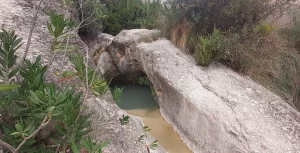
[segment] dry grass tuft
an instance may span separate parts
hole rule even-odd
[[[189,35],[191,31],[192,27],[188,22],[184,22],[181,24],[179,24],[175,26],[176,27],[172,29],[170,33],[170,38],[172,43],[179,47],[181,49],[185,51],[186,51],[187,47],[187,43]]]
[[[252,45],[248,44],[241,49],[239,53],[242,58],[244,62],[243,71],[246,75],[248,75],[256,81],[265,86],[274,92],[285,98],[287,101],[291,102],[290,104],[299,110],[300,110],[300,74],[300,55],[295,48],[289,46],[289,43],[285,41],[275,32],[268,36],[259,41],[258,45]]]

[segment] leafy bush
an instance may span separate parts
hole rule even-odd
[[[198,40],[200,41],[196,48],[194,55],[195,58],[198,63],[199,64],[203,66],[208,66],[212,61],[217,59],[220,55],[222,50],[221,51],[222,37],[221,32],[218,30],[216,28],[211,36],[203,37],[199,37]]]
[[[50,22],[47,23],[47,27],[49,32],[52,37],[53,41],[51,47],[51,51],[55,52],[56,51],[62,51],[66,50],[67,51],[71,51],[75,50],[75,47],[68,44],[63,39],[69,36],[67,33],[68,32],[67,29],[68,29],[75,26],[75,22],[72,20],[68,18],[65,18],[65,16],[61,14],[57,14],[57,13],[53,11],[48,11],[50,12],[45,12],[50,18]]]
[[[292,102],[291,105],[299,109],[300,105],[299,101],[300,93],[299,87],[300,83],[299,79],[300,77],[300,54],[294,48],[290,46],[289,42],[283,40],[275,31],[263,37],[262,38],[260,33],[250,32],[246,30],[241,33],[232,33],[228,32],[223,34],[222,49],[222,56],[218,60],[239,72],[249,76],[254,80],[268,88],[279,95],[287,99]]]
[[[165,13],[172,15],[168,21],[172,23],[166,25],[179,25],[183,22],[191,22],[194,26],[193,31],[197,34],[201,35],[214,32],[214,27],[222,31],[232,30],[233,29],[238,31],[248,25],[255,25],[266,18],[279,9],[284,9],[288,7],[289,1],[281,0],[276,0],[276,2],[272,2],[268,0],[251,0],[253,1],[245,0],[184,0],[186,1],[178,0],[169,0],[167,6],[165,7],[167,11],[175,12],[176,17],[173,13]],[[167,15],[167,20],[169,17]]]
[[[101,152],[102,148],[106,146],[109,142],[105,142],[101,145],[97,146],[94,142],[92,143],[90,138],[83,138],[91,131],[90,126],[89,115],[85,115],[81,113],[82,107],[81,93],[77,93],[74,88],[66,87],[62,87],[58,88],[54,83],[45,83],[44,76],[47,70],[47,66],[42,66],[40,56],[33,62],[25,59],[25,66],[20,68],[16,63],[17,57],[14,52],[19,48],[21,39],[16,36],[14,32],[4,31],[0,33],[1,54],[1,60],[0,64],[1,72],[1,76],[6,78],[4,84],[0,84],[0,130],[3,135],[0,140],[0,145],[5,146],[4,151],[19,152],[52,152],[59,151],[66,152],[69,148],[74,152],[78,152],[83,149],[94,152]],[[76,69],[84,75],[85,69],[81,62],[79,57],[73,60],[76,65]],[[92,80],[96,76],[96,71],[90,70],[89,80]],[[18,71],[20,75],[18,79],[22,81],[11,80],[10,78],[16,77]],[[86,77],[80,76],[84,79]],[[88,83],[94,83],[92,81]]]
[[[148,86],[152,86],[152,84],[150,80],[145,76],[143,77],[138,78],[138,84]]]
[[[147,138],[149,134],[148,132],[152,131],[151,130],[148,126],[144,126],[143,129],[144,134],[142,135],[138,138],[138,142],[139,142],[145,146],[146,146],[147,152],[150,153],[150,149],[155,150],[158,146],[158,140],[154,140],[154,141],[150,143],[146,142],[146,138]]]
[[[114,101],[118,103],[119,101],[120,103],[120,99],[122,95],[123,91],[124,88],[121,88],[115,87],[112,93]]]
[[[271,25],[266,23],[261,24],[257,25],[254,29],[254,32],[258,35],[262,37],[265,37],[269,35],[274,29],[275,28]]]
[[[240,33],[245,28],[250,29],[260,24],[260,22],[266,19],[278,10],[282,11],[288,8],[291,1],[279,0],[275,2],[267,0],[194,0],[168,0],[164,6],[163,12],[165,23],[160,26],[166,36],[171,39],[171,41],[182,49],[191,52],[195,50],[196,44],[192,43],[191,38],[195,38],[199,36],[207,36],[212,34],[215,28],[220,30],[222,32],[230,31],[234,33]],[[264,32],[270,31],[271,28],[264,26],[257,30],[265,30]]]
[[[17,68],[15,68],[16,58],[17,60],[17,55],[15,55],[16,50],[21,46],[20,42],[21,44],[22,39],[17,37],[14,32],[10,32],[3,30],[3,32],[0,32],[0,76],[2,76],[6,83],[10,83],[13,82],[12,77],[17,73],[19,69]]]
[[[162,6],[159,0],[144,2],[141,0],[112,0],[110,1],[104,2],[106,5],[108,10],[106,19],[103,20],[103,32],[108,33],[113,35],[117,35],[121,30],[126,29],[148,28],[149,29],[153,28],[157,25],[156,23]]]
[[[72,76],[78,76],[80,80],[82,80],[85,84],[85,86],[91,86],[92,90],[93,93],[100,96],[105,94],[109,89],[109,87],[107,83],[104,79],[99,79],[101,78],[98,72],[96,72],[93,68],[89,67],[86,67],[83,56],[78,54],[74,54],[69,56],[70,61],[73,63],[74,67],[77,72],[72,74],[76,74]],[[85,81],[88,80],[87,82]]]
[[[73,0],[73,4],[72,2],[71,5],[75,5],[78,10],[78,12],[73,12],[76,13],[77,13],[77,18],[79,19],[80,23],[80,31],[84,31],[90,33],[97,33],[103,29],[102,20],[107,17],[106,14],[107,13],[106,10],[105,6],[98,0]],[[69,0],[64,0],[67,1]]]
[[[129,122],[130,116],[125,115],[127,116],[123,115],[121,119],[120,117],[119,120],[122,126],[123,125],[127,125]]]

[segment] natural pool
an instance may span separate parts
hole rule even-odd
[[[145,126],[147,126],[151,129],[150,133],[154,138],[158,140],[158,142],[164,149],[170,153],[193,153],[183,142],[178,135],[173,129],[164,119],[161,115],[158,107],[151,93],[151,89],[149,87],[137,84],[119,84],[116,87],[123,88],[123,93],[118,103],[119,107],[127,111],[129,114],[141,117],[143,119]]]

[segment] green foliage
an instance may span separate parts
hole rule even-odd
[[[269,17],[270,15],[278,10],[284,10],[288,8],[292,1],[281,0],[277,0],[273,2],[266,0],[207,0],[169,0],[166,6],[166,18],[169,23],[164,25],[169,26],[176,27],[176,25],[179,25],[184,22],[190,22],[193,26],[192,30],[193,34],[200,35],[205,35],[213,33],[215,27],[222,31],[233,30],[237,32],[247,26],[257,25],[261,21]]]
[[[76,49],[76,46],[72,45],[69,45],[68,42],[65,42],[64,39],[71,36],[71,35],[68,34],[68,29],[75,26],[75,22],[72,20],[68,18],[65,18],[65,16],[61,14],[57,14],[57,13],[53,11],[48,11],[50,12],[45,12],[50,18],[50,22],[47,23],[48,30],[53,39],[52,45],[51,46],[51,50],[54,51],[64,51],[64,50],[68,51],[72,51]]]
[[[152,86],[152,84],[150,80],[145,76],[144,77],[140,77],[138,80],[138,84],[148,86]]]
[[[274,30],[274,27],[272,25],[265,23],[264,24],[260,24],[258,25],[254,28],[254,32],[258,35],[262,37],[266,37],[267,36]]]
[[[17,37],[17,36],[14,31],[9,31],[11,32],[5,31],[3,28],[3,32],[0,32],[0,76],[4,77],[6,83],[11,83],[13,80],[10,79],[17,74],[19,69],[15,67],[17,56],[18,55],[15,55],[16,50],[21,46],[21,43],[22,39]]]
[[[150,132],[151,130],[148,126],[144,126],[143,128],[143,132]]]
[[[99,95],[99,96],[103,95],[109,90],[109,86],[106,81],[101,79],[98,79],[94,81],[92,85],[92,90],[95,95]]]
[[[86,31],[92,33],[96,33],[102,30],[103,28],[102,24],[102,20],[106,18],[107,17],[106,14],[107,12],[105,6],[98,0],[73,0],[76,6],[79,11],[79,21],[81,22],[80,26],[80,30],[82,31]]]
[[[103,153],[103,150],[102,149],[108,145],[108,143],[109,145],[111,141],[106,141],[99,145],[96,144],[98,143],[96,143],[89,137],[85,138],[84,137],[81,141],[81,143],[82,147],[86,149],[88,152],[89,153]]]
[[[45,12],[50,18],[50,23],[47,24],[48,30],[53,38],[56,39],[57,39],[66,33],[65,29],[70,27],[74,26],[75,22],[70,19],[63,17],[65,16],[61,14],[57,14],[57,13],[53,11],[48,11],[50,12]]]
[[[198,63],[199,64],[203,66],[208,66],[212,61],[217,59],[220,54],[221,51],[222,35],[220,31],[220,30],[215,29],[212,35],[205,37],[199,37],[198,39],[200,42],[198,46],[196,46],[196,49],[194,55],[195,58]]]
[[[124,88],[121,88],[115,87],[112,93],[113,98],[116,103],[120,102],[120,99],[122,95],[123,91]]]
[[[5,91],[15,89],[19,87],[19,85],[5,84],[0,84],[0,91]]]
[[[13,118],[16,123],[15,125],[8,120],[1,121],[1,125],[6,125],[5,131],[11,131],[9,132],[16,140],[20,140],[32,134],[42,122],[43,118],[47,115],[52,120],[57,134],[52,136],[51,139],[58,144],[62,146],[69,146],[72,144],[78,144],[82,137],[90,132],[88,116],[81,115],[79,111],[81,105],[80,101],[81,93],[76,94],[74,88],[66,88],[58,90],[54,84],[45,84],[42,78],[47,68],[40,65],[39,56],[34,63],[26,62],[28,66],[21,71],[22,76],[26,76],[21,83],[20,87],[14,97],[10,97],[12,100],[10,105],[13,105],[15,110],[14,113],[8,112],[0,112],[2,114],[9,114],[12,116],[5,116],[9,118]],[[2,105],[3,109],[1,110],[7,110],[4,105]],[[9,140],[8,135],[6,135],[5,140]],[[17,144],[18,141],[13,141],[12,144]],[[16,130],[12,130],[13,125]],[[6,100],[1,98],[2,102]],[[26,142],[30,144],[30,141]]]
[[[86,139],[84,137],[91,131],[90,124],[89,115],[85,115],[80,112],[82,105],[81,99],[82,93],[76,93],[74,88],[66,87],[62,87],[58,88],[54,83],[46,83],[44,77],[48,67],[41,65],[41,56],[38,56],[34,62],[25,59],[25,66],[19,69],[16,63],[16,58],[15,51],[19,48],[21,39],[16,36],[13,32],[7,32],[5,31],[0,33],[1,55],[1,72],[9,73],[9,78],[17,76],[17,72],[9,71],[13,68],[19,70],[20,74],[20,81],[15,83],[19,85],[7,84],[0,84],[0,131],[2,134],[1,140],[9,144],[16,149],[20,148],[19,152],[43,153],[54,152],[56,148],[46,147],[45,146],[53,145],[57,146],[60,151],[64,152],[71,147],[73,152],[79,151],[75,148],[84,148],[90,152],[102,152],[103,147],[109,144],[107,141],[100,145],[92,142],[90,138]],[[77,63],[76,68],[83,73],[85,72],[85,66],[81,67],[82,63]],[[89,74],[93,75],[97,73],[89,69]],[[8,152],[6,147],[3,152]],[[25,143],[21,143],[23,140]]]
[[[150,148],[154,150],[158,147],[158,140],[153,141],[150,145]]]
[[[42,90],[46,85],[46,84],[43,77],[47,70],[47,66],[42,66],[41,63],[41,56],[38,56],[35,61],[34,63],[30,62],[29,60],[25,60],[25,67],[21,68],[20,70],[20,74],[23,78],[23,81],[18,91],[23,95],[28,94],[30,90],[34,91],[38,90]]]
[[[121,30],[126,29],[149,28],[147,29],[155,28],[157,25],[157,20],[160,14],[160,9],[161,11],[162,6],[159,0],[144,2],[141,0],[111,0],[113,1],[108,1],[105,3],[107,7],[108,11],[107,16],[108,17],[103,20],[103,32],[108,33],[113,35],[117,35]]]
[[[119,118],[120,123],[123,125],[127,125],[129,122],[130,116],[125,115],[127,116],[123,115],[122,118]]]
[[[97,72],[92,68],[90,67],[86,68],[83,56],[82,56],[78,54],[74,54],[69,56],[70,61],[72,62],[77,72],[78,72],[77,75],[81,80],[85,82],[86,86],[91,86],[92,88],[93,93],[100,96],[105,94],[109,89],[109,87],[106,81],[102,79],[98,79],[101,78],[98,72]],[[89,78],[86,78],[86,69],[88,71],[87,74],[87,76]],[[86,84],[86,79],[87,79],[88,80],[88,84]]]
[[[139,142],[145,145],[149,153],[149,149],[151,149],[155,150],[158,146],[158,140],[156,140],[149,144],[146,142],[146,138],[148,137],[148,132],[152,131],[151,130],[148,126],[144,126],[143,129],[144,134],[142,135],[138,138],[138,142]]]
[[[63,71],[63,74],[62,72],[61,77],[65,77],[63,78],[67,77],[70,77],[76,74],[77,73],[75,73],[71,71]]]

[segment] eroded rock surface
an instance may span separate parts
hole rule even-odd
[[[107,93],[104,97],[98,97],[92,94],[88,96],[86,113],[93,113],[91,118],[93,131],[91,135],[94,139],[98,140],[100,143],[106,140],[113,140],[104,150],[104,153],[147,153],[146,147],[142,144],[136,141],[143,133],[143,123],[141,118],[131,116],[129,126],[123,126],[118,122],[122,115],[127,115],[127,113],[123,111],[113,102],[111,94]],[[7,30],[15,30],[18,35],[23,38],[24,45],[18,50],[19,57],[22,57],[30,30],[33,12],[33,5],[31,1],[25,0],[0,0],[0,25]],[[33,61],[37,56],[42,55],[42,64],[48,64],[51,59],[52,55],[50,51],[51,39],[47,29],[47,25],[48,17],[42,13],[38,18],[34,32],[33,31],[32,41],[27,58]],[[67,56],[73,52],[67,53],[66,54],[62,52],[57,54],[47,76],[48,80],[55,81],[59,79],[55,74],[64,70],[74,70],[70,62],[67,62],[68,58]],[[76,52],[80,54],[84,54],[88,48],[77,35],[77,37],[71,40],[76,44],[80,47]],[[61,13],[66,13],[65,9],[61,8],[59,1],[55,0],[49,0],[49,7]],[[166,153],[160,146],[157,150],[151,150],[151,153]],[[80,83],[75,81],[71,81],[68,83],[79,85]],[[148,141],[151,142],[154,140],[150,135]],[[105,45],[102,41],[100,45]],[[109,39],[109,36],[105,37]]]
[[[100,142],[103,142],[107,140],[112,140],[112,144],[106,147],[105,150],[106,153],[148,153],[145,145],[139,142],[138,139],[140,136],[144,135],[143,130],[144,125],[142,119],[138,117],[127,114],[126,111],[120,109],[114,102],[110,93],[108,93],[102,97],[90,96],[87,101],[88,108],[85,113],[92,113],[91,120],[92,118],[92,128],[93,130],[90,135]],[[129,124],[121,126],[119,119],[122,115],[126,115],[130,116]],[[151,150],[151,153],[166,153],[166,151],[160,146],[155,150]],[[155,139],[150,136],[145,140],[149,144],[155,140]]]
[[[150,37],[157,31],[145,30],[125,30],[115,37],[108,52],[113,60],[116,71],[114,78],[120,74],[125,74],[136,70],[145,72],[153,84],[157,94],[162,115],[174,128],[180,135],[186,144],[196,153],[208,153],[212,152],[223,153],[296,153],[300,151],[300,114],[279,97],[253,81],[242,76],[222,65],[216,63],[207,68],[197,66],[194,60],[189,56],[184,54],[167,40],[151,38],[144,43],[142,37]]]

